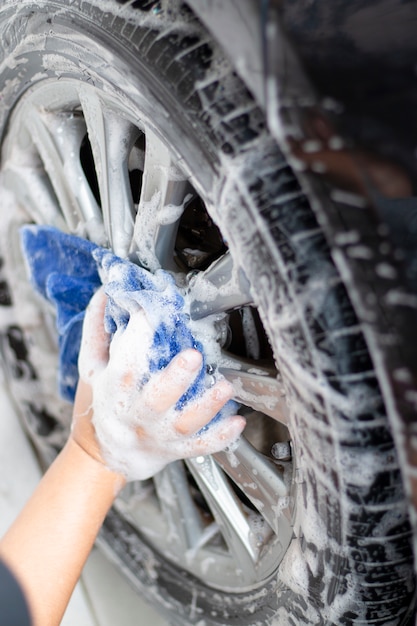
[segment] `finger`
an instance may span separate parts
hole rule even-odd
[[[197,432],[211,421],[216,414],[222,409],[226,402],[233,397],[234,391],[232,385],[225,380],[221,380],[208,390],[197,400],[189,404],[181,411],[180,415],[175,424],[175,428],[178,433],[184,435],[189,435]]]
[[[145,396],[148,404],[155,412],[163,412],[174,406],[194,381],[201,368],[202,362],[202,357],[201,353],[193,349],[187,349],[177,355],[164,370],[153,376],[144,389]]]
[[[241,415],[235,415],[219,421],[212,425],[202,434],[197,436],[191,441],[190,454],[187,456],[196,456],[214,454],[232,445],[238,440],[246,425],[246,421]]]
[[[102,369],[107,364],[109,355],[109,344],[110,338],[104,327],[104,315],[107,298],[102,289],[99,289],[92,298],[87,308],[84,320],[80,351],[78,363],[79,371],[80,375],[83,379],[88,381],[96,370]]]

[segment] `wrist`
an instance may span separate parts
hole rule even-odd
[[[77,468],[82,467],[86,480],[90,481],[104,488],[108,487],[116,497],[120,491],[126,484],[126,479],[124,475],[108,468],[101,458],[87,450],[71,435],[61,453],[70,461],[71,465],[77,464]]]

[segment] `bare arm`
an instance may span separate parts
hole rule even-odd
[[[123,477],[110,471],[106,467],[90,456],[71,438],[43,478],[38,487],[0,544],[0,555],[13,572],[20,583],[27,599],[35,626],[59,625],[68,602],[106,514],[118,492],[124,483]]]

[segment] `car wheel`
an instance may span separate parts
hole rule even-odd
[[[216,349],[216,364],[232,383],[248,425],[236,450],[171,465],[152,480],[131,484],[118,500],[103,526],[100,542],[132,582],[177,625],[334,624],[407,624],[413,609],[413,563],[406,503],[396,456],[378,384],[363,335],[320,228],[294,176],[265,127],[263,115],[211,37],[182,2],[20,1],[4,0],[0,6],[2,107],[2,219],[1,348],[11,395],[44,464],[48,464],[67,438],[72,406],[59,399],[56,386],[57,342],[53,313],[36,295],[29,284],[18,242],[20,225],[30,222],[49,224],[95,241],[153,271],[162,266],[173,273],[188,302],[191,320],[200,337]]]

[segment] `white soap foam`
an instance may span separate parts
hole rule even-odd
[[[117,330],[110,345],[110,358],[107,365],[96,359],[93,351],[98,339],[93,332],[84,337],[79,362],[80,377],[93,385],[94,426],[102,454],[109,468],[122,474],[129,480],[143,480],[152,476],[169,463],[180,458],[213,453],[233,443],[240,433],[241,423],[232,426],[225,436],[223,420],[212,425],[202,433],[187,435],[180,434],[175,426],[181,413],[173,406],[165,411],[158,410],[157,406],[161,395],[167,391],[168,380],[165,372],[158,372],[149,377],[149,356],[153,351],[154,329],[154,319],[148,317],[142,309],[132,311],[129,323],[126,328]],[[179,368],[175,384],[181,381],[181,372]],[[162,376],[159,386],[156,381]]]

